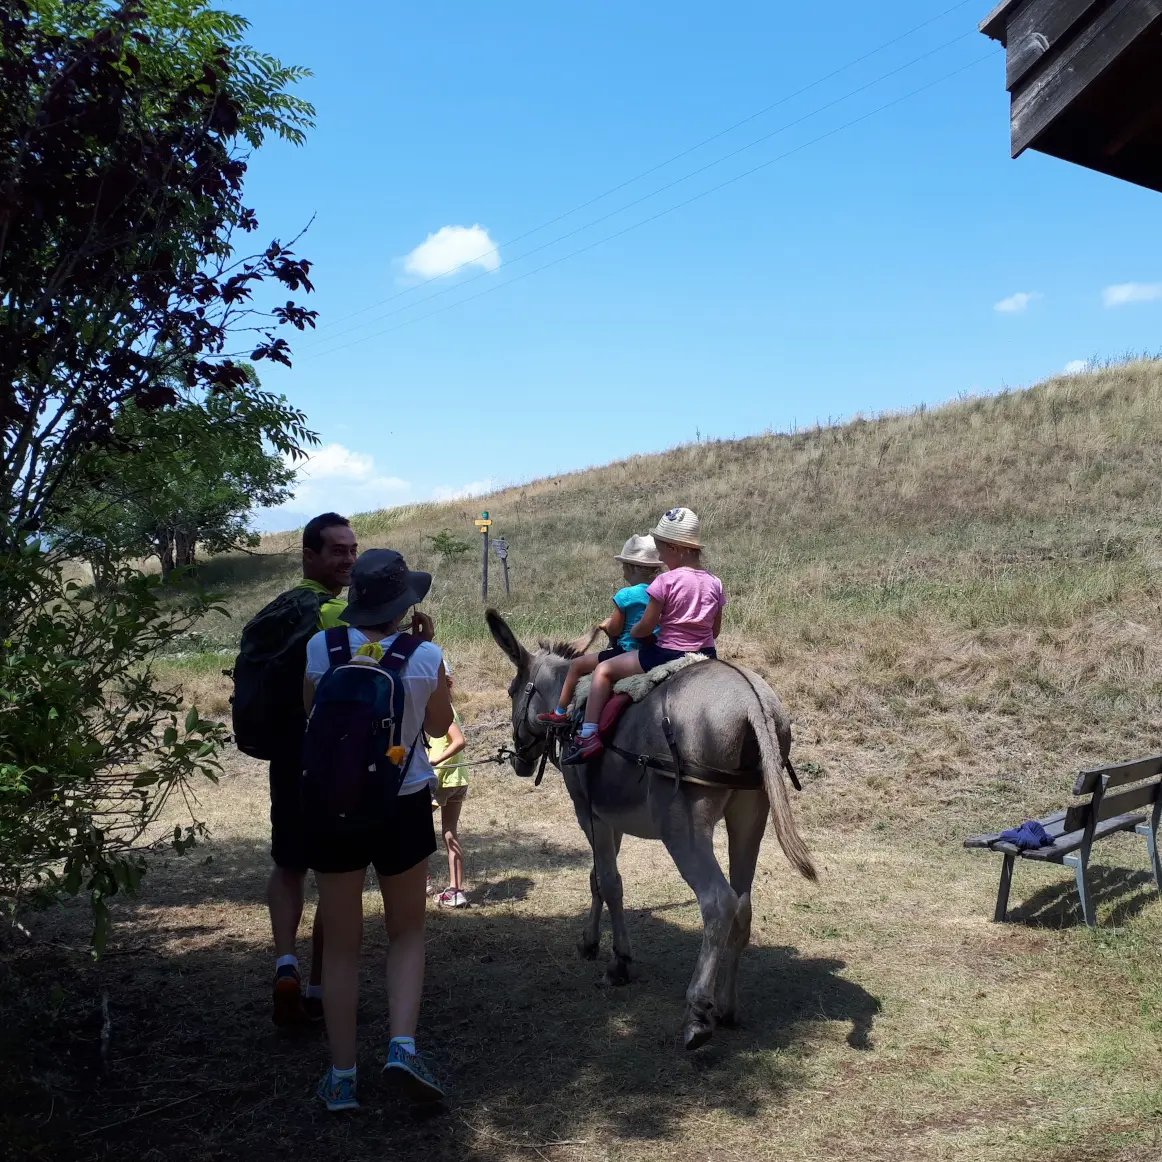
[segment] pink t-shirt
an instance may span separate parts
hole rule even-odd
[[[705,570],[682,567],[661,574],[648,586],[647,595],[661,603],[662,611],[658,633],[658,643],[661,648],[692,652],[714,645],[713,625],[718,612],[726,603],[721,580]]]

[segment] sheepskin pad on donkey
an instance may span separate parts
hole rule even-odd
[[[621,693],[629,695],[634,703],[641,702],[658,684],[691,665],[710,660],[707,655],[699,653],[688,653],[681,657],[657,667],[643,674],[632,675],[617,682],[614,687],[614,693]],[[570,713],[583,713],[592,683],[592,675],[586,675],[578,683],[573,701],[569,708]]]

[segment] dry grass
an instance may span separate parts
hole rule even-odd
[[[386,1034],[378,905],[371,892],[361,1023],[366,1112],[354,1119],[329,1118],[309,1097],[327,1058],[322,1040],[279,1039],[267,1026],[265,777],[261,765],[240,759],[203,804],[216,837],[198,858],[156,867],[140,899],[122,907],[114,948],[95,966],[65,949],[80,942],[80,917],[68,913],[40,925],[38,944],[9,961],[7,972],[24,983],[33,1068],[17,1093],[24,1116],[13,1121],[55,1159],[338,1156],[358,1162],[394,1155],[505,1162],[542,1155],[553,1160],[846,1159],[993,1161],[1015,1153],[1034,1160],[1155,1158],[1162,979],[1155,956],[1162,918],[1140,871],[1098,875],[1107,926],[1094,934],[1078,926],[1060,872],[1021,868],[1025,923],[999,928],[987,922],[996,869],[993,861],[927,842],[909,845],[862,828],[808,827],[824,876],[816,889],[792,874],[772,841],[764,849],[757,882],[754,942],[743,967],[743,1028],[722,1032],[705,1052],[691,1056],[680,1048],[681,997],[701,938],[697,910],[672,868],[652,845],[627,839],[622,864],[641,979],[623,990],[598,988],[600,967],[573,960],[590,863],[561,783],[552,777],[539,789],[491,771],[477,773],[464,820],[474,908],[454,915],[431,908],[428,982],[421,1037],[454,1090],[451,1114],[432,1123],[412,1123],[376,1085]],[[103,1068],[97,1052],[101,989],[110,995],[114,1038]],[[1141,849],[1126,843],[1102,853],[1109,862],[1142,868]],[[55,1020],[31,1014],[59,981],[66,995]]]
[[[551,777],[540,790],[485,768],[477,772],[464,821],[476,908],[453,916],[433,910],[423,1040],[455,1089],[450,1117],[413,1124],[371,1085],[361,1118],[329,1120],[308,1099],[325,1057],[322,1044],[278,1041],[266,1028],[265,778],[259,765],[234,758],[223,786],[203,796],[215,839],[203,855],[153,869],[140,900],[122,904],[113,955],[93,966],[80,951],[84,918],[72,910],[38,924],[35,943],[0,961],[8,1082],[10,1142],[48,1158],[410,1157],[503,1160],[903,1159],[989,1162],[1015,1154],[1044,1162],[1144,1162],[1162,1157],[1162,973],[1157,954],[1162,918],[1140,840],[1124,838],[1098,848],[1099,930],[1079,927],[1068,871],[1019,867],[1020,924],[989,924],[998,861],[959,849],[961,837],[1061,804],[1078,766],[1158,750],[1162,680],[1158,505],[1162,440],[1162,366],[1141,362],[998,397],[809,432],[693,446],[503,492],[483,502],[511,543],[515,594],[500,603],[524,637],[575,635],[602,615],[617,580],[610,554],[675,502],[700,511],[731,601],[723,647],[767,675],[791,707],[804,789],[796,807],[824,873],[818,889],[794,878],[771,841],[759,867],[754,944],[743,967],[744,1026],[691,1057],[677,1048],[682,996],[699,941],[697,908],[660,849],[627,839],[622,865],[642,979],[622,991],[596,988],[600,969],[571,959],[587,891],[588,859],[561,784]],[[295,576],[294,535],[267,538],[261,555],[216,559],[205,570],[233,610],[231,622],[206,623],[164,667],[202,708],[225,709],[222,670],[243,620]],[[509,666],[484,634],[473,559],[438,569],[432,605],[457,667],[458,695],[468,722],[503,719]],[[416,564],[437,565],[424,537],[474,516],[466,504],[394,510],[357,519],[361,543],[398,546]],[[362,1052],[368,1077],[385,1042],[379,931],[370,925]],[[113,1001],[114,1041],[103,1070],[97,1052],[101,989]],[[57,1017],[46,1016],[54,981],[65,989]],[[478,754],[501,739],[504,728],[474,738]]]

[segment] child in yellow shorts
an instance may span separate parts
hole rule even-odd
[[[449,886],[437,896],[437,903],[442,906],[457,908],[468,907],[469,901],[463,890],[463,856],[458,834],[459,819],[468,789],[465,749],[466,743],[458,712],[454,709],[454,720],[445,736],[430,740],[427,752],[432,766],[439,780],[439,787],[433,794],[433,809],[439,807],[441,818],[441,830],[447,850],[449,873]],[[455,692],[451,667],[445,654],[444,664],[450,694]]]

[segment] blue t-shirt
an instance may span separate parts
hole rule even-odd
[[[650,599],[647,590],[647,584],[642,584],[626,587],[617,592],[613,598],[614,603],[624,614],[624,630],[617,643],[626,651],[638,649],[642,643],[631,636],[631,631],[643,617]]]

